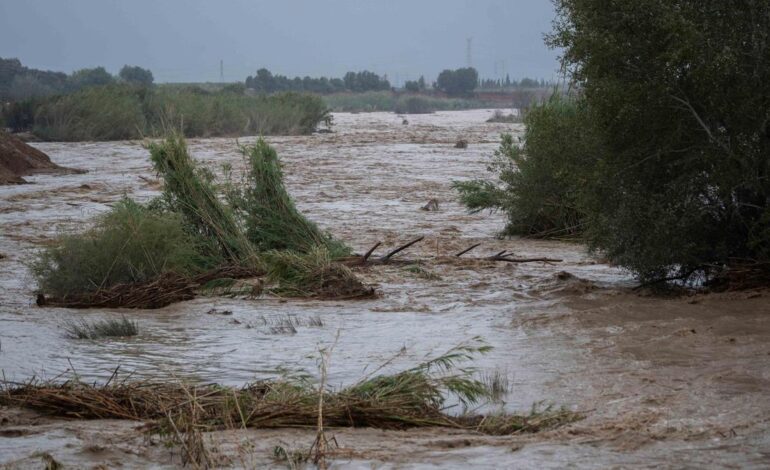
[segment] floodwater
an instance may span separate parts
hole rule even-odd
[[[8,381],[76,375],[88,381],[105,381],[119,365],[119,376],[166,377],[236,385],[289,372],[316,373],[318,348],[334,345],[328,373],[330,384],[347,385],[396,355],[384,372],[404,369],[477,337],[495,348],[474,362],[480,374],[501,373],[510,383],[505,409],[527,411],[534,402],[550,403],[585,412],[585,421],[539,435],[496,438],[439,430],[392,432],[372,430],[334,430],[342,450],[334,465],[347,468],[478,468],[713,467],[770,467],[770,305],[767,292],[697,296],[671,299],[644,297],[633,291],[633,278],[587,254],[581,245],[560,242],[494,238],[505,222],[501,214],[467,214],[457,202],[450,182],[486,175],[486,165],[503,132],[522,135],[521,125],[485,123],[492,111],[478,110],[408,116],[409,125],[391,113],[335,114],[335,134],[268,138],[282,157],[287,186],[302,211],[360,253],[382,240],[378,254],[422,235],[426,239],[398,256],[418,261],[428,276],[397,266],[379,266],[358,274],[379,288],[380,298],[360,301],[315,301],[202,297],[158,310],[73,310],[35,307],[34,282],[24,264],[33,252],[59,233],[79,229],[125,194],[144,202],[158,194],[160,187],[140,142],[34,144],[60,165],[90,170],[86,175],[30,176],[31,185],[0,187],[0,281],[0,367]],[[179,458],[142,437],[135,423],[111,421],[77,422],[48,419],[21,410],[0,410],[0,462],[21,468],[41,461],[34,452],[47,451],[60,462],[78,467],[100,464],[134,467],[180,465]],[[210,436],[224,463],[240,468],[271,465],[272,446],[310,447],[313,431],[221,431]],[[140,333],[136,338],[89,341],[67,339],[61,328],[68,321],[122,316],[138,321]],[[235,139],[193,139],[188,142],[193,156],[218,173],[225,162],[237,170],[244,168]],[[549,257],[563,262],[514,264],[478,260],[505,248],[520,257]],[[322,326],[297,326],[296,334],[275,334],[269,324],[293,315],[304,325],[311,318],[321,318]],[[476,243],[483,245],[457,261],[451,255]],[[431,198],[439,202],[438,212],[420,210]],[[468,149],[453,148],[459,137],[469,141]]]

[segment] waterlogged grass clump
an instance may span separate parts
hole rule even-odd
[[[92,340],[109,337],[129,337],[138,335],[138,325],[135,321],[129,320],[124,316],[119,319],[110,319],[91,322],[90,323],[84,320],[78,321],[71,321],[65,322],[63,326],[66,336],[72,339],[88,339]]]
[[[239,181],[228,180],[223,191],[218,187],[211,173],[195,164],[181,134],[148,146],[155,169],[164,181],[163,194],[146,207],[126,198],[85,232],[64,235],[38,255],[32,266],[41,294],[38,298],[39,305],[156,308],[193,297],[197,290],[241,278],[266,276],[278,295],[329,298],[370,296],[374,291],[362,284],[350,270],[334,261],[351,253],[347,246],[321,230],[298,211],[283,184],[283,176],[276,152],[261,139],[254,145],[241,148],[250,165]]]

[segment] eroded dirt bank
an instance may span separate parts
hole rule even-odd
[[[423,235],[427,238],[402,256],[422,260],[419,271],[396,266],[376,267],[363,275],[384,293],[379,299],[356,302],[283,301],[278,299],[201,298],[154,311],[39,309],[33,305],[34,286],[23,263],[32,251],[59,231],[77,228],[125,194],[146,201],[160,190],[143,148],[136,142],[34,144],[64,166],[90,169],[89,175],[31,176],[32,185],[0,187],[0,353],[0,367],[9,381],[54,376],[71,368],[84,380],[105,380],[119,364],[122,372],[148,377],[167,376],[237,385],[288,370],[315,372],[314,352],[340,334],[330,365],[330,384],[348,384],[403,348],[403,354],[389,369],[400,370],[477,335],[496,348],[476,363],[482,372],[498,371],[507,376],[512,388],[505,401],[509,410],[525,410],[539,400],[586,412],[586,420],[540,435],[496,438],[443,430],[392,431],[332,430],[340,447],[336,467],[481,468],[713,467],[758,468],[770,466],[770,294],[761,292],[668,299],[642,297],[629,290],[634,283],[625,273],[592,259],[580,246],[566,243],[493,238],[503,221],[499,215],[467,215],[456,202],[449,182],[485,174],[486,158],[496,147],[500,131],[522,132],[518,125],[486,124],[490,111],[464,111],[410,117],[406,127],[395,114],[338,114],[335,134],[268,139],[283,157],[288,187],[303,212],[361,252],[380,239],[389,247]],[[0,409],[0,462],[18,468],[43,465],[38,452],[47,452],[66,466],[177,467],[180,455],[143,436],[139,423],[112,421],[64,421],[14,409]],[[244,468],[271,465],[274,445],[306,450],[314,440],[314,430],[222,431],[206,437],[222,463]],[[60,324],[70,318],[101,318],[124,314],[139,322],[140,336],[124,340],[75,341],[63,337]],[[223,162],[242,167],[233,139],[191,140],[191,153],[217,170]],[[563,263],[515,265],[482,261],[446,261],[445,257],[480,241],[483,245],[468,256],[485,256],[507,248],[518,256],[560,258]],[[297,328],[296,334],[274,334],[264,322],[287,314],[322,318],[323,326]],[[419,210],[430,198],[439,201],[439,212]],[[469,149],[452,148],[459,137],[469,140]],[[213,307],[231,315],[207,315]]]

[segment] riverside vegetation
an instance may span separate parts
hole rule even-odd
[[[179,128],[185,137],[203,137],[257,135],[287,135],[308,134],[314,131],[319,124],[332,122],[329,111],[320,97],[295,93],[282,93],[274,95],[247,96],[237,89],[210,92],[197,87],[151,87],[127,83],[118,83],[85,88],[70,94],[30,99],[9,105],[3,114],[7,126],[17,131],[28,130],[41,140],[58,141],[98,141],[132,139],[162,136],[168,127]]]
[[[509,215],[505,235],[561,237],[578,236],[614,263],[632,271],[645,283],[664,283],[675,280],[707,284],[715,288],[744,288],[770,284],[770,117],[766,104],[770,97],[770,48],[765,47],[770,29],[770,5],[755,1],[745,8],[736,8],[730,3],[715,5],[689,0],[662,2],[651,0],[604,7],[598,0],[561,0],[557,2],[560,18],[548,42],[565,50],[565,67],[570,71],[577,91],[567,98],[552,98],[531,110],[525,119],[527,130],[521,148],[506,135],[490,169],[503,182],[483,181],[456,183],[463,201],[471,210],[502,209]],[[716,61],[713,48],[703,44],[721,44]]]

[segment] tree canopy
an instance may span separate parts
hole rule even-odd
[[[151,85],[154,80],[153,74],[150,70],[135,66],[124,65],[119,72],[119,78],[124,81],[130,83],[147,86]]]
[[[467,67],[454,70],[447,69],[441,72],[438,77],[436,83],[436,88],[446,93],[451,96],[467,96],[472,94],[479,82],[478,72],[473,67]]]
[[[391,86],[386,77],[382,77],[370,71],[352,72],[346,73],[343,78],[329,78],[325,77],[315,78],[307,76],[303,78],[297,77],[291,78],[281,75],[273,75],[267,68],[261,68],[252,76],[247,77],[245,83],[246,87],[262,93],[270,93],[282,91],[300,91],[318,93],[330,93],[348,91],[356,92],[389,90]]]
[[[564,60],[583,95],[602,144],[585,193],[585,209],[589,216],[587,237],[592,246],[605,252],[613,261],[638,273],[644,279],[660,279],[697,273],[708,275],[738,262],[770,262],[770,2],[758,0],[639,0],[632,2],[617,0],[558,0],[559,19],[549,43],[564,50]]]

